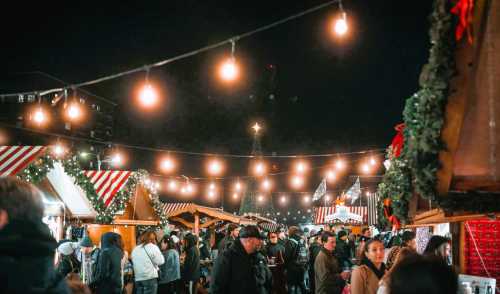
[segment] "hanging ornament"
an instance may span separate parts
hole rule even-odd
[[[473,40],[472,33],[473,11],[474,4],[474,0],[458,0],[455,5],[451,10],[452,14],[458,15],[459,19],[456,28],[455,32],[455,36],[457,41],[461,40],[465,31],[467,34],[467,39],[470,45]]]
[[[395,126],[395,129],[397,132],[396,136],[394,137],[390,146],[392,151],[392,155],[396,158],[400,156],[403,149],[404,143],[404,137],[403,133],[405,126],[404,122]]]

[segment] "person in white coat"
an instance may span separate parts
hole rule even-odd
[[[131,254],[135,278],[135,288],[137,294],[156,294],[158,288],[159,266],[164,263],[164,257],[156,243],[156,235],[152,231],[147,231],[141,235],[138,246],[135,247]]]

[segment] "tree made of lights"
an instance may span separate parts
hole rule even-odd
[[[247,187],[245,193],[241,199],[239,214],[242,215],[249,213],[259,214],[260,216],[267,217],[275,217],[274,205],[273,204],[272,193],[269,193],[264,201],[259,201],[259,187],[256,178],[252,177],[247,183]],[[254,132],[255,130],[254,136],[251,155],[258,159],[262,157],[262,151],[259,132],[261,127],[257,124],[253,126]]]

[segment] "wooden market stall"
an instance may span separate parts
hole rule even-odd
[[[203,206],[192,203],[165,203],[163,209],[170,222],[180,225],[188,229],[193,231],[194,234],[199,234],[200,229],[212,227],[221,222],[227,222],[245,225],[250,225],[248,224],[256,225],[258,222],[253,220],[226,212],[218,208],[215,208]]]
[[[441,138],[447,148],[439,153],[440,168],[437,173],[437,183],[436,190],[440,201],[431,205],[429,201],[421,199],[416,193],[410,204],[411,226],[433,226],[443,223],[450,223],[450,228],[453,238],[454,260],[459,264],[461,273],[495,278],[500,281],[500,178],[500,161],[498,157],[500,150],[500,71],[498,67],[500,60],[500,3],[496,1],[479,0],[474,2],[472,20],[467,29],[474,33],[471,39],[464,38],[458,42],[454,54],[455,64],[457,73],[450,81],[450,89],[444,115],[444,124],[441,130]]]
[[[253,213],[245,213],[243,216],[249,219],[256,221],[258,226],[262,229],[269,232],[276,232],[281,226],[280,224],[273,220],[264,217],[259,214]]]
[[[314,214],[313,223],[317,225],[324,225],[337,224],[347,226],[349,226],[354,234],[360,234],[362,227],[368,225],[368,206],[352,206],[337,205],[333,206],[314,207]]]

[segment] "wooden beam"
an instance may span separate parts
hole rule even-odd
[[[221,221],[220,219],[213,219],[209,221],[208,221],[201,225],[201,228],[205,228],[209,227],[214,224]]]
[[[188,228],[193,229],[194,225],[195,224],[190,223],[183,219],[179,217],[170,217],[170,220],[173,221],[181,223],[183,225]]]
[[[466,274],[466,265],[465,246],[465,224],[464,222],[460,222],[460,232],[459,236],[460,240],[459,249],[459,263],[460,273]]]
[[[154,221],[136,220],[119,219],[115,219],[112,223],[112,224],[119,225],[143,225],[154,226],[158,225],[159,222],[158,221]]]
[[[200,213],[196,212],[194,214],[194,234],[197,235],[199,234],[199,225],[200,227],[199,221],[200,223],[199,218],[199,214]]]

